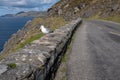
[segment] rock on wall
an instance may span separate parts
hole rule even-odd
[[[81,19],[78,19],[71,22],[71,23],[64,26],[56,30],[52,33],[46,35],[41,38],[41,39],[33,41],[31,44],[27,45],[22,49],[16,52],[11,54],[0,62],[0,80],[51,80],[53,79],[55,74],[54,74],[58,67],[60,63],[59,63],[62,56],[65,52],[68,44],[71,39],[72,36],[75,30],[80,23],[81,21]]]

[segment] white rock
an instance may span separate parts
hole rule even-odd
[[[0,75],[6,71],[7,71],[7,66],[5,65],[0,65]]]

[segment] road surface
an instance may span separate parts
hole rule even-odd
[[[77,29],[70,53],[68,58],[67,65],[67,80],[120,80],[120,25],[116,23],[103,21],[83,21],[82,25]]]

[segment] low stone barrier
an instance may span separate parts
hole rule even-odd
[[[81,19],[78,19],[71,22],[71,23],[64,26],[56,30],[52,33],[46,35],[41,38],[41,39],[33,41],[31,44],[27,45],[22,49],[21,49],[16,52],[11,54],[0,62],[0,80],[53,80],[54,76],[55,76],[55,72],[56,72],[60,64],[61,59],[64,54],[66,51],[73,34],[78,25],[81,23]]]

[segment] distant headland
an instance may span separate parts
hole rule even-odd
[[[46,11],[30,11],[26,12],[23,11],[19,12],[15,14],[7,14],[0,16],[3,17],[44,17],[48,14],[47,13]]]

